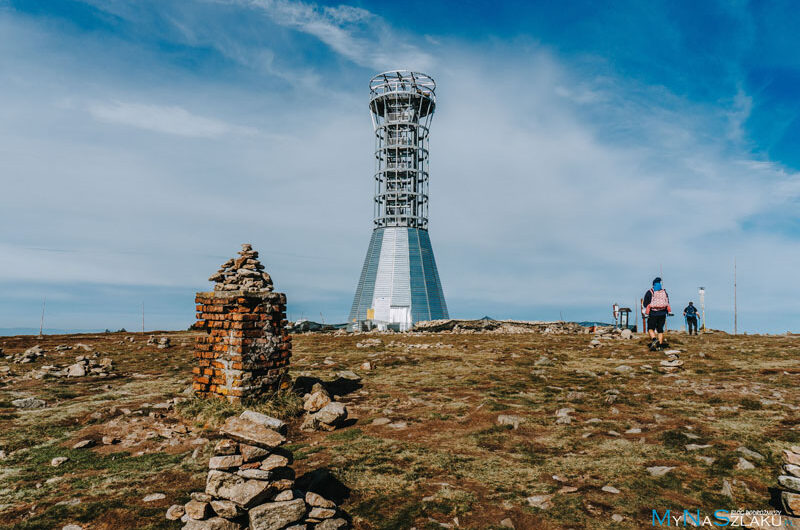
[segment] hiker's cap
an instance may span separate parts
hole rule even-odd
[[[657,283],[662,283],[662,279],[660,277],[656,277],[653,281],[654,286]]]

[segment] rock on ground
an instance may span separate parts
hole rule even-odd
[[[498,415],[497,420],[498,425],[505,426],[510,426],[514,428],[512,429],[517,429],[524,420],[521,416],[508,415],[502,414],[504,415]]]
[[[46,406],[46,402],[40,399],[31,397],[16,399],[11,402],[14,407],[22,409],[35,409],[42,408]]]
[[[297,499],[289,501],[267,503],[252,508],[249,512],[250,530],[278,530],[303,518],[306,513],[306,506],[303,499]]]
[[[205,520],[198,520],[188,519],[186,523],[182,528],[182,530],[241,530],[241,525],[232,521],[219,517],[216,517]]]
[[[279,419],[260,413],[250,410],[245,410],[239,417],[242,419],[249,420],[255,423],[263,425],[282,434],[286,434],[287,427],[286,423]]]
[[[226,421],[222,428],[222,433],[237,441],[256,446],[268,449],[272,449],[282,444],[286,440],[283,436],[265,425],[254,422],[248,419],[234,417],[230,417]]]
[[[546,494],[542,495],[536,495],[525,498],[527,502],[530,506],[544,510],[551,508],[553,505],[551,500],[555,495],[549,494],[551,495]]]
[[[143,498],[143,502],[152,502],[165,499],[166,495],[162,493],[151,493],[153,494],[149,494]]]

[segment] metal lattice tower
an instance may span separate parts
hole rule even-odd
[[[370,112],[375,132],[375,155],[376,161],[374,211],[374,230],[351,311],[350,320],[354,324],[370,319],[380,327],[408,328],[416,321],[449,318],[428,232],[428,140],[430,123],[435,109],[435,81],[426,74],[400,70],[378,74],[370,82]]]
[[[429,127],[435,108],[435,83],[429,75],[404,71],[382,73],[370,81],[370,113],[375,131],[376,148],[375,153],[377,168],[375,176],[376,185],[374,222],[376,227],[397,226],[427,228],[428,188],[428,145]]]

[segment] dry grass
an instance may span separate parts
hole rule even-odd
[[[650,525],[650,509],[769,508],[769,487],[774,486],[780,449],[800,442],[797,389],[800,376],[800,339],[793,337],[731,337],[721,334],[672,340],[685,352],[686,370],[673,378],[655,371],[664,354],[648,352],[640,340],[611,342],[590,350],[588,335],[557,336],[532,334],[381,335],[384,345],[361,350],[355,346],[364,336],[296,335],[291,375],[333,380],[339,370],[354,370],[363,377],[360,387],[342,396],[356,422],[335,433],[300,433],[299,397],[288,393],[248,405],[288,420],[298,474],[322,467],[330,469],[351,491],[344,505],[358,528],[439,528],[442,522],[469,528],[498,528],[500,520],[511,517],[517,528],[641,528]],[[111,446],[72,451],[71,444],[85,436],[99,435],[107,424],[111,407],[124,407],[148,417],[150,405],[180,395],[189,382],[192,334],[169,334],[177,346],[166,351],[144,346],[141,335],[131,344],[121,335],[47,337],[42,344],[50,350],[57,344],[86,343],[114,359],[120,377],[112,380],[53,381],[18,378],[30,365],[12,365],[12,378],[0,386],[0,447],[11,453],[0,474],[0,520],[19,528],[49,528],[75,521],[94,528],[139,528],[180,527],[163,519],[164,508],[202,486],[208,446],[191,444],[197,438],[213,439],[221,419],[242,409],[225,403],[190,400],[158,422],[184,423],[191,430],[173,447],[161,451],[152,439],[124,450]],[[9,407],[9,401],[29,394],[49,401],[47,410],[22,412]],[[766,456],[753,470],[736,470],[741,444]],[[7,353],[14,353],[37,343],[31,337],[0,339]],[[530,508],[524,498],[536,494],[554,494],[551,509]],[[495,425],[499,414],[514,414],[524,419],[517,430]],[[565,407],[574,409],[570,425],[556,425],[555,410]],[[145,507],[140,498],[153,491],[165,492],[168,499]],[[34,363],[65,364],[78,354],[74,350]],[[661,478],[651,477],[644,468],[660,464],[676,468]],[[406,423],[406,428],[371,425],[379,416]],[[734,499],[720,495],[723,477],[733,482]],[[69,456],[70,462],[54,469],[48,464],[50,457]],[[686,443],[711,444],[710,448],[687,452]],[[601,491],[607,484],[620,489],[619,495]],[[635,369],[628,374],[615,371],[622,363]],[[579,488],[575,493],[557,493],[564,485]],[[366,359],[374,363],[371,372],[359,369]],[[716,458],[712,465],[697,459],[698,455]],[[610,521],[612,513],[624,516],[622,524]]]

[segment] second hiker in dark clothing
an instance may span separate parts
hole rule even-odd
[[[645,293],[642,305],[643,312],[647,319],[647,329],[651,339],[650,349],[654,350],[664,345],[664,329],[667,315],[671,313],[671,309],[667,292],[663,288],[661,282],[661,277],[656,277],[653,282],[653,287]]]
[[[688,305],[684,310],[683,313],[686,318],[687,323],[687,327],[689,335],[692,335],[692,330],[694,330],[694,334],[697,335],[698,329],[697,308],[692,304],[694,303],[690,301]]]

